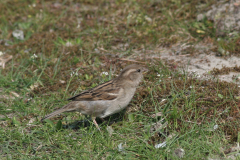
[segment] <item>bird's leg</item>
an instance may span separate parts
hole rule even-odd
[[[96,119],[96,117],[92,117],[92,119],[95,125],[99,131],[101,131],[95,119]]]

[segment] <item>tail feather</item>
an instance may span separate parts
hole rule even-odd
[[[75,109],[73,108],[71,103],[68,104],[61,108],[47,115],[43,118],[41,120],[42,123],[45,119],[47,119],[51,118],[59,114],[64,112],[68,112],[75,111]]]

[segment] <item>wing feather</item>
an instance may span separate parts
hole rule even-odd
[[[104,83],[89,90],[85,91],[70,98],[67,100],[78,101],[89,101],[106,100],[112,100],[116,99],[120,91],[121,87],[117,86],[116,83],[112,83],[114,82],[114,80],[110,80],[110,81]]]

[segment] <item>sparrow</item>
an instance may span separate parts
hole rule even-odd
[[[91,89],[87,90],[68,99],[72,101],[71,102],[59,109],[45,116],[41,121],[48,119],[57,115],[63,112],[72,112],[77,111],[85,115],[90,115],[94,123],[98,130],[100,129],[95,119],[98,117],[102,119],[106,117],[121,111],[126,108],[133,97],[135,93],[136,89],[143,78],[143,73],[149,70],[139,65],[133,64],[124,68],[121,72],[119,76],[111,80],[101,84]]]

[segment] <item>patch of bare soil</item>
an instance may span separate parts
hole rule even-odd
[[[183,71],[188,72],[195,75],[197,77],[203,79],[217,79],[228,82],[232,82],[236,84],[240,85],[240,58],[235,56],[225,57],[217,57],[215,53],[210,51],[209,54],[204,53],[200,54],[193,55],[191,54],[182,54],[183,52],[183,48],[187,48],[184,44],[180,46],[175,46],[170,49],[166,48],[160,48],[159,51],[160,49],[159,55],[154,55],[153,57],[157,56],[168,63],[171,63],[175,69],[181,68]],[[203,50],[200,47],[199,50]]]

